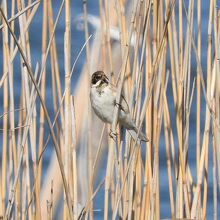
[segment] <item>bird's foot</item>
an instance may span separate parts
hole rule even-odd
[[[115,106],[116,106],[120,109],[122,109],[122,105],[119,103],[115,102]]]
[[[120,108],[121,108],[121,104],[116,102],[115,105]]]
[[[116,140],[116,138],[118,134],[116,133],[118,132],[113,132],[111,128],[110,130],[110,134],[109,132],[110,139],[111,137],[115,142]]]

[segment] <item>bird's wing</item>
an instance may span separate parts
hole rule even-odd
[[[128,104],[124,96],[123,95],[122,93],[121,97],[121,101],[120,105],[122,110],[127,114],[130,113]]]
[[[121,94],[121,98],[119,107],[121,107],[119,108],[127,114],[130,113],[129,106],[123,94]],[[113,84],[109,83],[111,87],[112,91],[113,90],[115,94],[115,105],[116,103],[117,89]]]

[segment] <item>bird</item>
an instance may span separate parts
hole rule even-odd
[[[133,138],[136,139],[137,137],[138,130],[131,116],[128,104],[124,96],[122,94],[121,99],[121,100],[119,104],[116,103],[117,89],[114,85],[110,83],[109,79],[103,71],[100,70],[93,73],[91,78],[90,95],[90,99],[92,108],[97,116],[105,123],[113,124],[114,113],[114,109],[117,104],[119,107],[118,121],[121,126],[127,129]],[[140,132],[139,133],[138,139],[147,143],[148,139],[144,133]]]

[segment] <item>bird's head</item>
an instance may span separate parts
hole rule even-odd
[[[92,74],[91,83],[93,85],[99,85],[104,83],[108,84],[109,83],[109,79],[108,78],[104,73],[103,71],[97,71]]]

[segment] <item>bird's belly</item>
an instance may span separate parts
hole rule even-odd
[[[92,90],[90,95],[91,97],[91,101],[92,107],[99,118],[104,122],[108,123],[112,123],[113,119],[114,105],[114,101],[108,94],[104,93],[100,93],[96,91]]]

